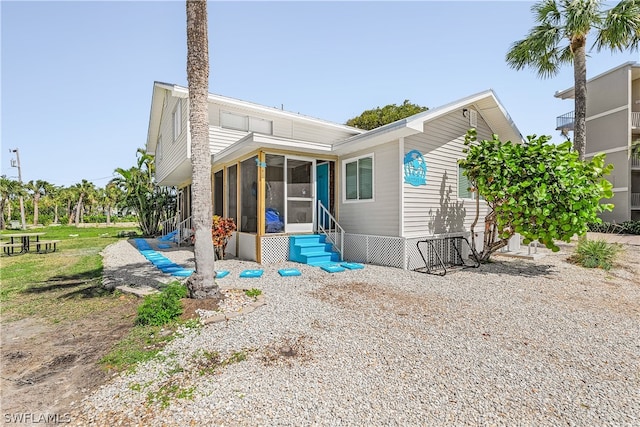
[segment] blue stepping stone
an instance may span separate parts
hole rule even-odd
[[[320,267],[323,270],[330,273],[334,273],[346,271],[344,270],[346,269],[338,264],[330,264],[328,265],[324,265]]]
[[[342,263],[341,266],[346,268],[350,270],[363,269],[364,267],[363,265],[358,263],[354,263],[346,262],[347,263]]]
[[[173,247],[169,244],[158,244],[157,247],[161,249],[167,249]]]
[[[229,271],[223,270],[221,271],[217,271],[216,274],[216,278],[222,278],[226,277],[229,273]]]
[[[181,269],[182,270],[175,271],[171,273],[173,276],[182,277],[189,277],[195,271],[191,270]]]
[[[292,276],[301,276],[302,273],[298,270],[294,268],[290,268],[292,269],[282,269],[278,270],[278,272],[281,276],[285,277]]]
[[[244,271],[240,273],[240,277],[243,278],[259,278],[263,274],[263,270],[259,269],[261,270],[244,270]]]
[[[177,266],[161,267],[160,270],[164,273],[172,273],[177,271],[184,270],[184,268],[180,266],[176,265]]]

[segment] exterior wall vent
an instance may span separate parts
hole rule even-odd
[[[470,109],[469,112],[469,123],[470,127],[476,128],[477,126],[477,111],[472,109]]]

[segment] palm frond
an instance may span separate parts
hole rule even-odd
[[[634,50],[638,50],[640,43],[640,0],[622,0],[615,6],[607,11],[604,19],[598,29],[597,36],[593,46],[599,51],[605,48],[616,51],[623,51],[627,49]]]

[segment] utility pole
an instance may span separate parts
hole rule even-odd
[[[19,154],[18,148],[9,150],[11,153],[15,153],[17,159],[11,159],[11,167],[17,167],[18,171],[18,183],[22,184],[21,174],[21,170]],[[25,230],[26,226],[24,206],[24,202],[22,194],[19,197],[19,201],[21,217],[21,225],[23,230]]]

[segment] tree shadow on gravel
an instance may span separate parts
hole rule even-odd
[[[524,277],[539,277],[550,276],[556,273],[555,269],[556,267],[550,264],[539,264],[523,261],[511,261],[513,262],[495,261],[495,260],[487,264],[482,264],[478,269],[466,269],[466,271],[483,275],[503,274]]]

